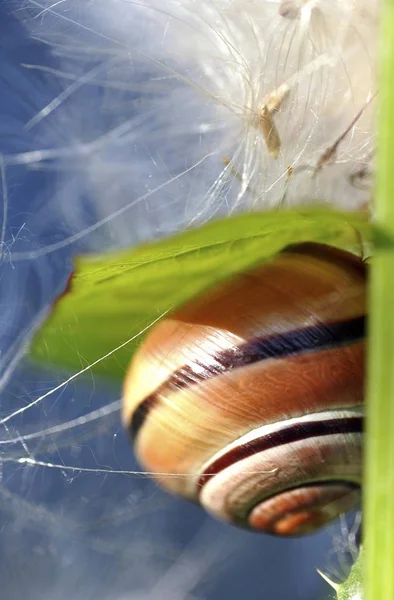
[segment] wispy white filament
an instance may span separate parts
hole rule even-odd
[[[127,0],[43,1],[25,0],[15,11],[34,35],[48,43],[56,58],[56,69],[40,64],[28,64],[29,69],[47,69],[48,82],[58,86],[52,97],[37,110],[26,124],[30,131],[56,125],[62,135],[59,144],[42,149],[51,156],[59,176],[55,202],[74,234],[86,226],[79,207],[88,198],[98,220],[114,215],[111,226],[88,244],[123,244],[161,235],[233,211],[307,202],[314,199],[351,209],[363,207],[370,202],[370,175],[374,149],[373,128],[375,102],[367,103],[376,90],[377,0],[152,0],[137,2]],[[137,199],[137,205],[127,218],[116,218],[116,211]],[[275,126],[280,147],[275,149],[265,135]],[[72,151],[64,158],[57,152],[66,146]],[[42,168],[48,168],[47,158],[42,158]],[[40,169],[41,159],[38,155],[35,166]],[[15,155],[4,158],[14,163]]]
[[[35,49],[14,65],[9,85],[15,93],[1,122],[2,142],[0,160],[2,187],[0,238],[1,295],[0,354],[2,484],[0,498],[13,526],[1,529],[15,556],[28,557],[35,566],[44,547],[34,536],[43,535],[50,548],[41,579],[34,568],[28,582],[32,600],[109,599],[133,598],[179,600],[206,597],[204,581],[230,559],[224,543],[214,540],[222,530],[218,525],[181,552],[168,540],[167,521],[174,523],[180,506],[168,498],[170,508],[160,520],[150,516],[150,509],[168,501],[147,481],[143,492],[126,477],[137,469],[116,418],[118,390],[109,392],[94,376],[73,386],[77,373],[56,377],[43,373],[38,383],[29,370],[20,370],[10,385],[9,380],[26,351],[26,341],[57,292],[61,291],[71,255],[87,250],[99,251],[156,238],[233,212],[307,203],[314,199],[349,209],[370,207],[374,152],[374,121],[377,95],[376,54],[378,35],[378,1],[370,0],[6,0],[1,4],[26,30]],[[249,598],[274,597],[287,582],[270,579],[270,573],[285,557],[284,547],[228,532],[228,546],[237,550],[237,573],[244,572],[243,556],[265,566],[261,590],[241,589]],[[14,560],[0,574],[3,583],[10,572],[25,573],[25,565]],[[113,561],[109,586],[95,554]],[[295,553],[287,557],[301,583],[302,562]],[[27,200],[23,210],[14,205],[17,190]],[[63,496],[59,507],[53,499],[46,503],[54,489]],[[302,598],[316,597],[316,588],[302,589]],[[81,356],[81,374],[91,370]],[[53,564],[57,573],[53,583],[49,580]],[[50,582],[40,591],[40,579]],[[312,567],[305,558],[307,574]]]

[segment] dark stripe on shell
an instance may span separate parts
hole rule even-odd
[[[310,438],[339,434],[358,433],[362,433],[363,429],[363,417],[359,416],[354,417],[336,418],[328,420],[320,420],[291,424],[273,432],[231,449],[222,455],[207,466],[198,481],[197,486],[200,492],[203,487],[216,475],[228,467],[254,454],[287,444],[296,442]]]
[[[172,392],[187,388],[229,371],[250,365],[270,358],[281,358],[302,353],[323,350],[360,341],[365,338],[366,316],[359,317],[332,323],[322,323],[263,338],[255,338],[240,345],[221,351],[209,356],[210,361],[208,365],[197,361],[181,367],[175,371],[151,394],[142,401],[133,413],[129,427],[130,435],[135,438],[148,415],[155,405],[160,402],[160,397]]]
[[[333,263],[338,266],[340,265],[344,267],[345,272],[352,268],[357,272],[367,278],[368,264],[359,257],[339,248],[324,244],[309,242],[302,242],[304,243],[293,244],[286,247],[281,253],[282,254],[290,253],[294,254],[305,255],[307,258],[311,256],[320,260]]]

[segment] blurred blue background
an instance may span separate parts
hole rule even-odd
[[[342,577],[349,565],[349,533],[343,524],[310,538],[289,541],[251,534],[212,520],[196,507],[164,493],[145,477],[127,473],[138,469],[120,422],[117,402],[120,391],[93,377],[73,381],[43,398],[47,393],[67,379],[68,374],[37,368],[21,357],[33,328],[50,302],[61,291],[70,272],[72,256],[88,247],[86,239],[49,253],[18,256],[60,241],[73,230],[62,220],[59,206],[72,200],[56,194],[59,171],[53,160],[30,161],[31,153],[43,151],[65,133],[61,121],[43,121],[37,129],[25,125],[64,88],[47,69],[58,69],[57,59],[46,44],[30,38],[5,1],[0,6],[0,130],[2,183],[0,366],[2,428],[0,436],[1,467],[0,494],[0,575],[2,600],[116,600],[131,599],[172,600],[203,599],[209,600],[314,599],[327,595],[328,589],[316,572],[317,567]],[[79,191],[85,227],[95,222],[94,200]],[[93,108],[103,90],[93,85],[78,91]],[[47,70],[27,69],[26,64],[44,65]],[[92,108],[92,120],[98,117]]]

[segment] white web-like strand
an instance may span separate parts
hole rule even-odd
[[[52,46],[58,68],[46,71],[49,81],[55,81],[61,90],[27,121],[29,132],[44,138],[41,153],[35,150],[3,157],[6,164],[19,161],[37,169],[55,168],[66,171],[52,201],[72,230],[69,243],[93,231],[78,219],[78,195],[72,182],[93,197],[98,222],[104,225],[111,220],[119,242],[129,243],[164,234],[186,224],[202,222],[216,214],[252,207],[261,208],[304,201],[312,197],[349,208],[362,206],[370,201],[370,191],[354,185],[354,177],[369,168],[373,151],[373,107],[366,106],[369,96],[376,92],[375,74],[376,4],[374,0],[333,2],[322,0],[291,3],[298,16],[290,19],[282,16],[279,2],[227,0],[201,2],[168,0],[164,3],[94,0],[73,10],[72,3],[23,2],[14,13],[25,20],[36,36]],[[285,88],[286,92],[273,118],[282,146],[276,159],[271,157],[259,121],[263,105]],[[328,162],[316,173],[319,160],[343,133],[362,107],[366,109]],[[132,233],[118,211],[130,202],[130,189],[140,209],[133,210],[134,227]],[[69,146],[48,140],[50,124],[67,133]],[[111,105],[122,109],[122,122],[100,129],[100,122],[110,121]],[[97,104],[89,107],[90,119],[84,113],[93,86],[103,89]],[[14,251],[14,258],[29,258],[29,253]],[[70,188],[67,211],[62,199]],[[170,212],[178,218],[167,219]],[[95,246],[92,236],[88,243]]]
[[[307,203],[312,199],[349,209],[370,207],[374,149],[373,125],[378,91],[375,66],[378,19],[377,0],[40,0],[6,0],[2,5],[12,19],[21,23],[30,37],[31,49],[13,62],[9,51],[1,66],[9,67],[10,100],[1,126],[0,171],[2,189],[0,239],[0,258],[3,314],[0,322],[1,458],[2,472],[0,496],[4,504],[5,541],[17,555],[32,558],[31,565],[42,565],[43,589],[33,566],[27,596],[33,599],[169,598],[230,597],[228,590],[211,594],[203,586],[229,558],[226,547],[240,548],[235,562],[263,555],[267,568],[259,588],[246,590],[252,600],[272,593],[268,575],[285,556],[282,545],[278,556],[268,542],[248,540],[213,523],[183,546],[169,540],[166,525],[183,504],[160,493],[138,469],[120,426],[118,391],[90,374],[92,364],[73,374],[56,374],[32,369],[23,363],[31,337],[60,291],[70,268],[70,257],[84,251],[101,251],[155,239],[233,212]],[[118,560],[110,584],[91,552]],[[316,583],[302,590],[302,598],[316,597]],[[5,561],[1,579],[16,566]],[[297,557],[288,553],[287,561],[301,568]],[[186,519],[202,519],[191,507]],[[50,582],[50,564],[58,577]],[[282,583],[275,579],[276,593]]]

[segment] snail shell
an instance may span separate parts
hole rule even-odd
[[[361,475],[366,304],[366,266],[361,259],[347,252],[318,243],[303,243],[288,247],[272,259],[216,286],[159,323],[148,336],[135,356],[125,380],[123,404],[123,420],[133,439],[136,455],[164,488],[200,503],[208,512],[237,525],[274,534],[292,536],[312,532],[359,503]]]

